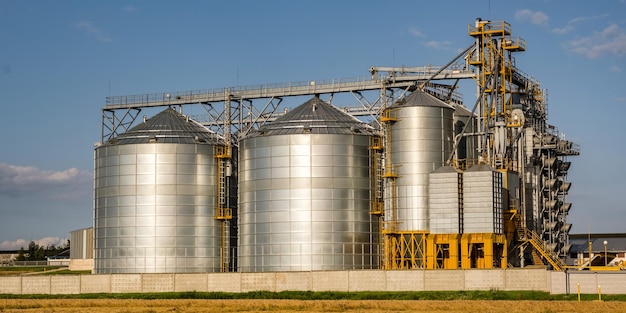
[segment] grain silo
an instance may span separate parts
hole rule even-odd
[[[220,143],[220,139],[206,128],[172,109],[168,108],[140,124],[97,147],[95,151],[95,273],[206,272],[220,271],[220,221],[215,219],[217,173],[214,149]]]
[[[453,142],[453,108],[428,93],[420,91],[415,91],[405,98],[396,102],[388,109],[394,122],[391,126],[390,146],[392,163],[397,169],[395,204],[386,204],[386,216],[394,216],[399,231],[429,231],[428,194],[429,174],[444,165],[452,150]]]
[[[369,214],[371,180],[369,167],[370,141],[373,134],[372,128],[325,102],[316,96],[271,123],[250,134],[240,141],[239,174],[239,222],[238,271],[245,272],[331,270],[370,269],[379,267],[378,234],[378,218]]]

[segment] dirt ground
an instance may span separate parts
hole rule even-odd
[[[321,301],[301,300],[133,300],[99,299],[87,300],[75,299],[34,300],[26,299],[0,299],[0,312],[77,312],[100,313],[116,312],[123,313],[148,312],[279,312],[283,313],[300,312],[363,312],[367,313],[390,312],[443,312],[447,313],[466,312],[479,312],[483,313],[494,312],[516,313],[537,312],[549,313],[564,312],[583,312],[587,313],[602,312],[626,312],[626,302],[601,302],[597,301],[587,302],[563,301],[477,301],[463,300],[445,301],[367,300],[325,300]]]

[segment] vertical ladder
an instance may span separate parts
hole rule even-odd
[[[228,169],[232,155],[230,146],[227,145],[223,146],[215,146],[215,151],[214,156],[217,160],[217,183],[218,199],[215,211],[215,219],[221,221],[220,255],[221,259],[221,272],[228,272],[229,264],[229,241],[230,233],[229,228],[232,217],[232,210],[229,205],[228,173]]]

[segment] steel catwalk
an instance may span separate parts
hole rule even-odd
[[[239,243],[238,271],[245,272],[331,270],[371,269],[379,268],[378,240],[378,219],[369,214],[370,189],[369,146],[373,129],[318,98],[314,97],[258,131],[251,134],[240,142],[239,211]]]
[[[216,161],[213,155],[215,145],[220,139],[201,125],[171,109],[167,109],[95,149],[95,273],[150,273],[211,272],[220,271],[220,244],[219,221],[214,219],[214,210],[216,203]]]
[[[429,174],[443,165],[453,149],[453,108],[433,96],[421,91],[415,91],[405,98],[398,101],[391,106],[392,113],[397,120],[391,127],[392,164],[397,167],[398,177],[396,181],[397,189],[397,213],[398,231],[429,231],[428,191],[429,179]],[[392,216],[390,201],[387,200],[385,216]]]

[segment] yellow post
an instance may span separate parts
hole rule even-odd
[[[453,269],[458,269],[459,265],[458,266],[459,252],[459,248],[458,235],[454,235],[449,241],[449,257],[450,255],[449,262],[450,262],[448,267],[446,268]]]
[[[580,289],[580,284],[578,281],[577,286],[578,302],[582,301],[581,300]]]
[[[461,238],[461,268],[463,269],[467,269],[471,268],[470,252],[469,245],[470,245],[469,240],[469,235],[467,234],[463,234]]]
[[[601,287],[602,286],[598,285],[598,289],[599,301],[602,301],[601,292]]]
[[[493,268],[494,256],[494,238],[493,234],[486,234],[482,236],[482,237],[484,256],[484,268]]]

